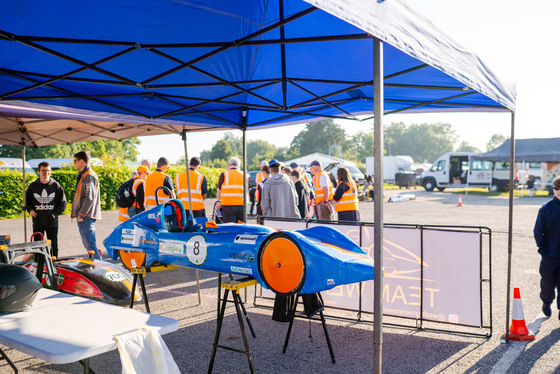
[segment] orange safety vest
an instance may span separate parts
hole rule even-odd
[[[221,206],[243,206],[243,173],[237,169],[234,168],[224,171],[224,181],[221,187]]]
[[[146,181],[145,191],[146,203],[146,209],[150,209],[156,206],[156,201],[155,192],[157,188],[163,186],[164,181],[167,174],[157,170],[147,176]],[[158,193],[158,200],[160,204],[171,198],[163,192],[162,188]]]
[[[314,188],[315,196],[315,203],[319,203],[324,200],[324,196],[323,195],[324,193],[323,188],[326,186],[320,185],[320,175],[324,175],[327,181],[327,184],[329,195],[327,200],[332,200],[334,193],[332,184],[329,177],[325,171],[321,171],[321,172],[314,176],[313,179]]]
[[[190,185],[192,208],[194,210],[201,210],[205,208],[204,204],[204,200],[202,194],[202,184],[204,178],[202,174],[196,171],[189,169],[190,175]],[[189,211],[189,199],[188,180],[186,172],[184,172],[176,176],[177,199],[181,201],[187,212]]]
[[[345,182],[350,188],[348,191],[344,192],[342,198],[336,202],[335,210],[336,212],[345,211],[358,211],[358,204],[357,191],[352,191],[352,190],[349,184]],[[339,186],[340,184],[343,182],[339,182]]]
[[[128,214],[128,208],[119,207],[119,220],[123,222],[129,219],[130,218]],[[137,189],[140,184],[144,182],[138,175],[133,182],[132,191],[134,196],[138,195],[137,194]],[[141,208],[140,207],[136,199],[134,200],[133,206],[137,208]]]
[[[264,181],[264,172],[260,171],[262,172],[259,172],[256,176],[256,184],[257,186],[260,182]]]

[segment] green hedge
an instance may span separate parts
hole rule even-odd
[[[93,168],[99,178],[100,186],[102,210],[112,210],[117,208],[114,197],[119,186],[130,178],[131,174],[134,169],[115,160],[106,160],[103,166],[97,166]],[[23,180],[22,174],[18,171],[6,170],[0,170],[0,217],[1,218],[14,218],[22,216],[23,204],[22,186]],[[77,171],[72,168],[59,169],[52,172],[52,178],[61,184],[65,192],[68,203],[66,213],[70,212],[70,208],[75,192]],[[223,169],[219,169],[206,167],[201,167],[199,171],[206,176],[208,183],[208,198],[212,198],[216,196],[217,186],[219,176]],[[184,171],[184,167],[176,167],[174,166],[169,168],[167,172],[173,179],[173,184],[176,175]],[[33,174],[26,174],[26,182],[27,186],[38,177]]]
[[[22,217],[23,205],[23,189],[22,191],[23,178],[22,173],[18,171],[8,170],[0,170],[0,217],[3,218]],[[38,177],[33,174],[26,174],[26,187]]]

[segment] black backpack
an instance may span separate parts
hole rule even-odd
[[[120,207],[125,208],[129,207],[133,205],[135,201],[135,197],[132,191],[134,179],[130,179],[125,182],[119,187],[115,196],[116,203]]]

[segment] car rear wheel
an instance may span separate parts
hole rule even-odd
[[[268,288],[275,293],[288,296],[299,292],[302,288],[305,280],[306,272],[306,267],[304,257],[300,247],[292,237],[284,233],[276,233],[267,238],[261,247],[257,258],[259,274]]]

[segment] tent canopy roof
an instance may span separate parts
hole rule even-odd
[[[524,161],[529,162],[560,162],[560,138],[536,138],[532,139],[515,139],[515,161],[520,162]],[[491,161],[510,161],[510,150],[511,140],[507,139],[503,144],[491,151],[471,157],[471,159],[477,159]]]
[[[133,2],[81,2],[71,1],[41,2],[23,0],[0,3],[0,102],[5,107],[0,116],[26,116],[6,107],[35,109],[33,118],[41,118],[41,111],[52,105],[59,111],[86,116],[84,111],[106,113],[112,122],[184,125],[190,129],[227,128],[258,128],[305,122],[328,118],[358,119],[358,115],[373,114],[373,36],[384,40],[385,114],[407,111],[488,111],[515,110],[515,86],[501,81],[470,51],[447,37],[424,17],[412,10],[404,0],[378,1],[350,0],[343,4],[334,0],[252,0],[241,3],[224,0],[184,2],[165,0],[141,0]]]

